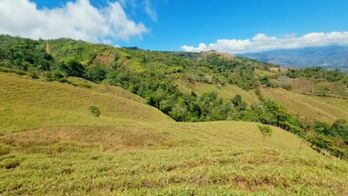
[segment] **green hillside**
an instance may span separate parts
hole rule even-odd
[[[346,194],[348,181],[346,173],[348,166],[347,162],[331,157],[326,157],[311,149],[306,142],[290,133],[275,127],[271,136],[263,137],[256,123],[234,122],[179,123],[171,121],[157,110],[137,101],[126,99],[119,93],[112,91],[101,93],[92,88],[83,88],[55,82],[45,82],[3,73],[0,81],[1,117],[0,156],[0,194],[6,194],[131,194],[249,194]],[[101,112],[101,117],[94,117],[89,112],[87,107],[92,104],[98,106]]]
[[[29,76],[33,78],[48,81],[56,81],[86,88],[93,89],[97,92],[105,92],[105,86],[111,86],[125,89],[143,99],[145,103],[156,108],[176,121],[185,122],[196,122],[232,120],[262,123],[279,127],[302,137],[320,149],[328,151],[337,157],[348,158],[348,124],[344,113],[346,104],[342,105],[339,111],[326,106],[322,101],[319,110],[308,103],[313,96],[335,97],[341,100],[346,98],[348,78],[347,74],[336,70],[325,70],[318,68],[296,69],[285,69],[278,66],[214,51],[197,53],[148,51],[135,48],[117,48],[106,45],[90,43],[68,39],[44,40],[37,41],[15,37],[0,35],[0,70]],[[296,92],[313,95],[299,97],[295,101],[285,98],[285,103],[278,100],[277,88],[282,88],[287,90],[284,94]],[[274,92],[269,96],[264,96],[259,88],[266,88],[265,92]],[[98,111],[98,107],[90,105],[91,109]],[[42,115],[48,117],[53,114]]]
[[[332,195],[348,195],[348,122],[348,106],[346,98],[348,75],[338,70],[325,70],[314,68],[294,70],[214,51],[197,53],[148,51],[135,48],[116,48],[111,46],[67,39],[47,40],[34,40],[0,35],[0,194],[64,195],[107,194],[165,195],[169,194],[188,195],[234,194],[311,195],[315,194]]]

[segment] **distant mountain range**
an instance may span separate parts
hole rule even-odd
[[[289,67],[298,67],[319,66],[329,68],[339,68],[348,71],[348,46],[326,46],[324,47],[316,47],[297,49],[284,49],[253,53],[242,54],[239,56],[242,56],[257,60],[281,65]]]

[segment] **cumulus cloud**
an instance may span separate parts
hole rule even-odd
[[[326,33],[321,32],[317,33],[309,33],[301,36],[297,36],[293,34],[285,35],[281,37],[270,36],[261,33],[256,35],[250,39],[222,39],[218,40],[214,43],[206,44],[201,42],[197,47],[185,45],[180,47],[185,51],[196,52],[214,50],[225,52],[234,53],[239,53],[254,52],[271,50],[278,49],[288,49],[310,47],[322,46],[333,45],[348,45],[348,32],[332,32]]]
[[[0,34],[6,34],[15,35],[37,39],[42,38],[48,39],[64,37],[95,42],[106,42],[111,39],[116,40],[126,40],[132,37],[139,36],[147,32],[147,28],[141,23],[137,23],[129,19],[123,8],[119,2],[109,2],[107,6],[102,8],[98,8],[92,5],[89,0],[68,1],[64,6],[50,9],[38,9],[35,3],[29,0],[0,0]]]

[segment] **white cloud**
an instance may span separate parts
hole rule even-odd
[[[152,21],[156,22],[158,19],[157,13],[152,4],[152,0],[119,0],[119,1],[123,7],[128,8],[130,8],[132,14],[135,15],[136,15],[135,11],[140,9],[144,11],[150,18]]]
[[[264,34],[260,33],[249,39],[240,40],[236,39],[220,39],[213,43],[208,44],[200,43],[197,47],[185,45],[180,47],[185,51],[196,52],[212,50],[223,51],[221,52],[238,53],[253,52],[270,50],[277,49],[288,49],[309,47],[324,46],[337,44],[338,45],[348,45],[348,32],[333,32],[325,33],[322,32],[318,33],[310,33],[300,36],[299,37],[293,34],[285,35],[281,37],[268,36]]]
[[[6,34],[15,35],[37,39],[42,38],[48,39],[64,37],[78,39],[95,42],[106,42],[111,39],[116,40],[126,40],[132,37],[140,36],[148,30],[142,23],[137,23],[129,19],[124,10],[119,2],[109,2],[107,6],[102,8],[98,8],[92,5],[89,0],[79,0],[72,2],[68,2],[62,7],[47,9],[38,9],[34,2],[27,0],[0,0],[0,34]]]
[[[158,18],[157,15],[156,11],[153,9],[152,5],[151,0],[145,0],[144,3],[144,7],[145,11],[148,15],[153,21],[157,21]]]

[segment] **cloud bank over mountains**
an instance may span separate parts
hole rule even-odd
[[[313,47],[333,45],[348,45],[348,32],[330,32],[326,33],[322,32],[316,32],[312,33],[309,33],[301,36],[297,36],[294,34],[285,35],[281,37],[271,36],[262,33],[256,34],[253,38],[249,39],[220,39],[213,43],[208,44],[204,43],[200,43],[197,47],[193,46],[185,45],[181,46],[181,50],[192,52],[196,52],[214,50],[225,52],[238,54],[239,53],[255,52],[271,50],[280,49],[291,49],[298,48]]]
[[[0,0],[0,34],[7,34],[20,36],[37,39],[39,38],[50,39],[63,37],[77,39],[94,42],[109,42],[113,40],[127,40],[133,37],[138,37],[149,31],[143,23],[133,21],[127,17],[127,15],[120,2],[116,1],[109,1],[107,6],[99,8],[92,5],[89,0],[68,1],[63,7],[38,9],[37,5],[33,2],[28,0]]]

